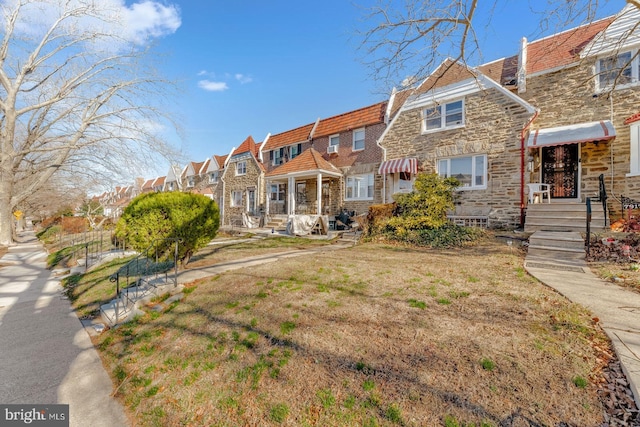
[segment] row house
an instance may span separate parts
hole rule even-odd
[[[378,172],[384,151],[377,143],[386,126],[389,114],[387,101],[346,113],[323,119],[274,135],[269,134],[262,143],[256,144],[251,137],[230,154],[223,178],[224,192],[224,204],[222,208],[222,225],[229,225],[242,220],[245,225],[258,225],[259,221],[279,215],[286,217],[293,215],[334,216],[345,210],[355,213],[365,213],[370,205],[382,201],[382,180]]]
[[[640,68],[637,51],[640,41],[636,27],[640,17],[638,9],[628,4],[618,15],[535,41],[523,40],[519,54],[473,68],[448,59],[415,88],[402,92],[406,99],[381,138],[380,144],[385,151],[385,163],[381,170],[385,177],[385,200],[389,200],[395,192],[411,187],[411,180],[395,167],[399,165],[406,169],[416,164],[420,169],[459,179],[461,185],[456,194],[456,205],[453,217],[481,221],[496,227],[523,226],[530,203],[538,200],[528,189],[539,187],[547,190],[550,204],[584,204],[587,197],[609,202],[605,208],[613,215],[621,215],[623,197],[640,199]]]

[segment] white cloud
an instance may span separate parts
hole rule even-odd
[[[253,81],[252,77],[238,73],[239,74],[235,74],[235,79],[241,83],[241,84],[245,84],[250,83]]]
[[[180,27],[181,23],[180,11],[176,5],[164,5],[154,1],[146,0],[139,3],[135,3],[128,7],[124,6],[124,16],[126,24],[127,37],[138,44],[143,44],[150,38],[161,37],[173,33]]]
[[[216,82],[208,80],[201,80],[198,82],[198,86],[203,89],[207,91],[218,92],[224,91],[228,89],[228,86],[226,82]]]

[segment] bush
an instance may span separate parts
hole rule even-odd
[[[166,239],[179,239],[178,258],[183,265],[187,264],[194,252],[203,247],[215,237],[219,226],[219,211],[215,202],[204,196],[196,194],[176,192],[166,193],[148,193],[138,196],[128,205],[116,226],[116,234],[117,238],[126,240],[127,244],[140,252],[157,250],[167,258],[173,255],[174,242]]]
[[[459,181],[453,178],[443,178],[436,174],[420,173],[416,178],[413,192],[395,195],[395,205],[381,205],[373,206],[369,213],[370,221],[370,233],[380,235],[388,239],[400,241],[420,246],[427,246],[437,248],[459,246],[476,239],[483,234],[482,230],[454,225],[447,219],[447,213],[454,208],[453,200],[454,190],[459,185]],[[390,209],[394,210],[391,218]]]

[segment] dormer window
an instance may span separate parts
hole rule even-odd
[[[598,90],[602,91],[616,87],[622,87],[637,83],[640,79],[640,62],[635,51],[628,51],[614,55],[598,59],[596,66],[596,79]]]
[[[423,110],[423,132],[427,132],[460,127],[464,126],[464,103],[462,99],[454,102],[447,103]]]
[[[187,183],[187,187],[190,188],[194,187],[195,185],[195,178],[193,177],[189,177]]]
[[[218,171],[214,171],[216,172],[211,172],[209,176],[209,183],[213,184],[218,182]]]

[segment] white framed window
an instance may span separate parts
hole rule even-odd
[[[242,207],[243,193],[242,191],[238,190],[233,190],[231,193],[231,206],[234,207]]]
[[[290,147],[290,159],[292,159],[298,156],[301,152],[302,144],[296,144],[291,146]]]
[[[168,189],[169,191],[173,191],[174,189],[174,182],[169,182],[168,185]]]
[[[285,199],[286,188],[285,184],[271,184],[269,194],[270,192],[270,200],[275,202],[278,201],[284,201]]]
[[[362,175],[358,175],[348,176],[346,179],[346,200],[369,200],[373,199],[374,191],[374,174],[364,174]]]
[[[366,129],[362,128],[361,129],[357,129],[353,131],[353,145],[352,149],[353,151],[364,150],[365,146],[365,130]]]
[[[427,108],[423,110],[423,132],[437,131],[438,130],[455,128],[464,126],[464,101],[463,99],[436,106],[431,108]]]
[[[481,155],[477,155],[461,157],[446,158],[438,160],[438,174],[443,177],[452,177],[457,179],[460,183],[460,188],[465,189],[486,189],[487,185],[487,157],[485,153]]]
[[[415,180],[415,176],[408,172],[399,172],[394,180],[395,187],[393,192],[406,193],[413,191],[413,184]]]
[[[195,185],[195,177],[188,177],[187,182],[187,187],[189,188],[193,188]]]
[[[633,176],[640,175],[640,122],[635,122],[630,125],[630,170],[628,176]]]
[[[599,91],[610,89],[615,85],[615,87],[625,87],[633,84],[637,84],[640,80],[640,62],[636,51],[628,51],[605,57],[599,58],[596,63],[596,86]]]
[[[270,156],[272,161],[272,165],[276,166],[282,164],[283,162],[283,152],[282,148],[278,149],[275,149],[270,152]]]
[[[209,183],[214,184],[212,183],[217,183],[219,178],[219,171],[214,171],[209,174]]]
[[[246,173],[246,161],[236,162],[236,176],[245,175]]]
[[[337,134],[329,136],[329,146],[334,147],[332,146],[338,147],[340,138],[339,139],[339,134]]]

